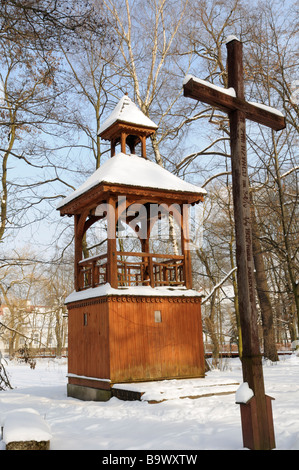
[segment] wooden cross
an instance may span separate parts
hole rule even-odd
[[[275,447],[275,442],[271,404],[271,398],[265,395],[261,352],[260,354],[254,282],[254,265],[253,261],[248,171],[247,166],[246,135],[246,118],[275,130],[285,129],[285,117],[275,109],[247,102],[244,96],[243,62],[242,43],[234,36],[227,39],[227,57],[228,89],[222,89],[193,77],[187,77],[184,84],[184,96],[199,100],[228,113],[230,125],[230,138],[232,169],[232,180],[235,224],[238,294],[243,347],[242,361],[243,379],[254,392],[254,396],[247,405],[241,403],[241,414],[244,446],[253,449],[267,450]]]

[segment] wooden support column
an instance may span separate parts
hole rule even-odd
[[[74,221],[74,242],[75,246],[74,261],[74,286],[76,291],[79,291],[83,286],[83,277],[80,271],[79,267],[79,263],[82,259],[82,244],[84,232],[85,222],[89,211],[86,211],[81,214],[75,214]]]
[[[147,217],[142,220],[141,233],[143,238],[140,238],[142,252],[147,253],[149,253],[149,248],[150,244],[149,242],[150,238],[150,234],[152,226],[151,227],[150,210],[150,206],[146,206]],[[149,278],[150,274],[150,272],[149,257],[145,257],[143,258],[144,266],[142,270],[141,269],[142,275],[142,281],[143,281]]]
[[[74,286],[76,291],[79,291],[80,286],[79,271],[79,262],[81,261],[82,257],[82,237],[79,236],[78,229],[80,215],[76,214],[74,218],[74,243],[75,247],[74,254]]]
[[[149,273],[150,285],[153,289],[155,286],[154,272],[153,267],[153,259],[150,255],[148,258]]]
[[[146,153],[146,136],[140,136],[141,144],[141,155],[143,158],[147,158]]]
[[[111,143],[111,157],[115,156],[116,141],[114,140],[112,140]]]
[[[190,242],[189,237],[189,204],[181,204],[181,240],[182,254],[184,257],[184,276],[185,284],[187,289],[192,289],[192,273],[191,256],[189,242]]]
[[[118,287],[117,262],[116,234],[116,203],[115,198],[109,197],[107,203],[107,257],[107,282],[110,283],[111,287],[116,288]]]
[[[126,142],[127,134],[124,132],[122,132],[121,135],[121,152],[125,154],[126,154]]]

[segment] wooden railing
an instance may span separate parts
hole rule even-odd
[[[99,255],[85,259],[79,262],[78,270],[79,284],[79,290],[86,289],[91,287],[93,288],[106,283],[107,281],[107,254],[102,254],[104,255]]]
[[[184,257],[179,255],[158,254],[138,252],[117,252],[116,266],[117,272],[118,286],[149,286],[153,287],[162,286],[176,286],[185,285],[184,272]],[[79,285],[80,290],[99,286],[108,282],[108,271],[107,254],[105,254],[81,260],[78,267]]]

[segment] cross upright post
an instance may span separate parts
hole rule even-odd
[[[246,142],[246,118],[279,131],[285,127],[285,119],[280,113],[273,109],[246,102],[244,95],[242,44],[237,38],[231,37],[227,42],[227,57],[228,89],[221,89],[201,80],[191,77],[184,81],[184,96],[202,101],[228,113],[230,125],[230,136],[232,180],[236,242],[237,277],[240,318],[243,345],[242,360],[243,381],[248,383],[249,387],[253,390],[254,396],[248,404],[241,404],[241,414],[244,446],[256,450],[269,450],[275,448],[275,442],[271,403],[271,398],[265,394],[261,352],[260,354],[254,279],[254,266],[252,248],[251,222]]]

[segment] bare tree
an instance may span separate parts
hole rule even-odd
[[[67,91],[59,78],[61,63],[58,45],[62,40],[66,47],[73,47],[81,41],[81,36],[88,31],[96,37],[101,39],[107,31],[107,24],[94,9],[92,2],[86,1],[72,1],[68,2],[45,0],[8,0],[0,3],[0,42],[1,46],[0,105],[0,127],[1,143],[0,147],[1,167],[0,238],[2,240],[7,230],[12,234],[15,229],[23,227],[31,222],[45,218],[50,211],[50,206],[45,205],[59,196],[57,187],[70,184],[62,177],[62,172],[71,165],[61,163],[67,160],[61,158],[61,150],[68,123],[63,123],[59,108],[62,102],[61,95]]]
[[[45,305],[49,307],[49,311],[48,316],[51,315],[51,321],[53,324],[53,329],[55,334],[56,344],[56,355],[59,357],[62,353],[62,348],[66,347],[67,335],[67,309],[65,305],[65,298],[70,294],[73,289],[73,268],[72,270],[73,263],[66,264],[65,260],[56,266],[50,266],[46,271],[45,269],[41,288],[42,292],[42,298],[44,299]]]
[[[12,389],[12,387],[4,364],[4,360],[0,351],[0,390]]]
[[[274,14],[275,6],[264,3],[260,3],[255,10],[250,10],[238,0],[229,2],[207,1],[194,8],[194,20],[187,32],[194,44],[194,53],[197,57],[195,75],[206,79],[218,85],[227,86],[227,77],[223,47],[226,37],[233,32],[243,41],[246,51],[245,77],[246,89],[250,99],[282,109],[287,107],[288,122],[295,129],[294,123],[297,109],[290,109],[290,85],[296,69],[298,51],[294,50],[298,28],[292,5],[289,14],[285,11],[284,22]],[[282,223],[282,229],[284,236],[284,250],[287,270],[286,275],[290,280],[290,285],[297,303],[296,269],[295,264],[297,249],[293,250],[294,245],[292,237],[294,237],[295,205],[289,213],[290,201],[286,210],[285,201],[282,197],[284,189],[279,183],[281,173],[294,172],[298,170],[290,153],[290,137],[288,148],[290,166],[286,167],[286,131],[276,135],[252,126],[249,135],[249,163],[251,167],[250,179],[253,185],[265,183],[264,178],[278,187],[278,197]],[[225,139],[228,135],[227,119],[208,107],[201,104],[200,109],[205,109],[210,115],[210,121],[216,124],[222,135],[214,131],[209,144],[203,151],[195,152],[181,160],[181,165],[192,165],[189,169],[194,168],[197,160],[215,149],[215,155],[225,156]],[[258,240],[262,234],[257,233],[259,225],[255,225],[256,242],[254,246],[256,262],[259,266],[259,274],[256,279],[258,294],[268,289],[264,286],[267,279],[264,264],[264,250],[259,249]],[[262,317],[264,325],[265,343],[271,335],[271,342],[275,341],[273,327],[273,310],[267,315],[265,308],[266,302],[261,303]],[[207,183],[215,178],[220,179],[229,172],[225,163],[218,158],[218,171],[207,179]],[[267,226],[270,219],[263,219],[263,224]],[[262,163],[256,166],[256,155]],[[296,203],[296,197],[293,192],[293,202]],[[270,353],[272,359],[278,355]],[[266,175],[270,170],[272,177]],[[219,151],[221,142],[223,150]],[[290,219],[286,213],[292,214]]]
[[[8,313],[5,314],[1,323],[1,336],[5,338],[9,345],[9,355],[11,358],[18,347],[20,335],[28,339],[24,327],[30,312],[28,308],[30,298],[38,279],[36,273],[38,269],[38,265],[34,263],[29,266],[23,264],[21,259],[28,257],[28,253],[23,252],[21,255],[16,256],[16,261],[14,265],[7,264],[1,267],[0,287],[1,299],[1,303],[4,303],[8,309]]]
[[[282,19],[277,7],[277,1],[270,4],[261,4],[255,18],[248,18],[250,25],[249,31],[250,47],[248,54],[248,67],[252,95],[267,104],[283,110],[286,116],[287,126],[286,130],[278,134],[260,129],[260,138],[250,139],[250,146],[259,160],[261,171],[255,173],[255,177],[260,185],[262,181],[259,175],[264,176],[263,193],[267,200],[267,212],[271,225],[260,219],[259,224],[263,237],[263,246],[274,251],[285,267],[285,276],[289,281],[289,286],[292,293],[299,326],[298,258],[298,173],[299,167],[296,152],[298,141],[298,102],[292,98],[292,84],[296,82],[296,78],[298,74],[298,50],[297,46],[299,27],[298,18],[295,5],[284,5],[284,14]],[[279,220],[280,230],[274,235],[272,228],[277,224],[275,220]]]

